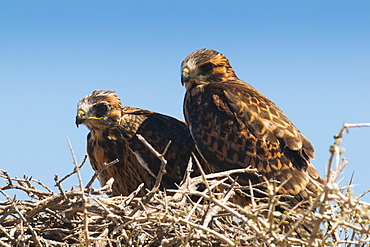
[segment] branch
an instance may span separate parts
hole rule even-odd
[[[334,136],[335,139],[340,138],[342,138],[345,131],[346,131],[347,133],[349,128],[360,127],[370,127],[370,123],[360,123],[354,124],[344,123],[342,128],[338,134]]]
[[[344,152],[344,148],[339,148],[339,146],[342,142],[341,138],[343,137],[344,132],[348,132],[349,127],[350,128],[359,127],[370,127],[370,123],[364,123],[352,124],[344,123],[339,133],[335,135],[334,136],[335,141],[333,145],[330,146],[330,150],[331,154],[329,160],[326,176],[326,183],[333,183],[332,178],[330,175],[332,171],[333,160],[336,154],[337,155],[339,160],[339,155]]]
[[[107,164],[105,162],[102,167],[101,167],[96,171],[94,173],[92,177],[85,187],[87,189],[89,189],[95,180],[99,175],[100,173],[109,167],[113,165],[118,163],[119,161],[120,160],[116,159],[112,161]]]
[[[164,157],[171,143],[171,140],[169,141],[164,150],[162,154],[158,152],[146,141],[144,137],[139,134],[137,134],[138,139],[158,158],[161,162],[161,164],[155,183],[153,187],[142,199],[138,206],[131,212],[130,217],[133,216],[142,206],[144,209],[144,205],[150,201],[150,200],[153,196],[158,190],[163,176],[166,172],[165,167],[167,165],[167,161]]]
[[[137,134],[138,139],[149,149],[152,153],[153,154],[161,161],[161,165],[158,173],[156,179],[155,184],[152,189],[150,193],[154,193],[159,189],[161,181],[163,176],[166,172],[165,168],[167,164],[167,160],[164,157],[171,143],[171,140],[169,141],[164,150],[162,154],[161,154],[154,149],[151,144],[150,144],[146,141],[144,137],[139,134]]]

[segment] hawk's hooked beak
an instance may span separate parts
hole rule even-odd
[[[203,77],[201,76],[199,76],[191,75],[190,69],[188,67],[184,67],[182,70],[181,80],[181,84],[186,87],[187,90],[189,90],[193,87],[195,82],[197,82],[193,79],[199,79]]]
[[[181,82],[182,86],[186,85],[186,84],[190,79],[190,69],[188,67],[184,67],[182,70],[181,78]]]
[[[80,124],[82,124],[85,119],[86,121],[86,118],[82,117],[81,118],[78,114],[76,117],[75,123],[77,127],[78,128]]]
[[[203,84],[207,84],[207,83],[203,81],[207,78],[205,77],[207,76],[201,75],[192,74],[189,68],[188,67],[184,67],[182,70],[181,80],[181,84],[184,86],[185,84],[186,89],[189,90],[195,86],[198,85]]]
[[[76,117],[75,123],[78,128],[79,126],[79,125],[88,120],[100,120],[104,118],[105,117],[98,117],[92,116],[88,116],[89,114],[86,115],[85,110],[84,112],[81,108],[78,112],[77,116]]]
[[[77,127],[78,128],[80,124],[81,124],[86,120],[86,116],[84,111],[80,109],[79,111],[78,109],[78,112],[76,116],[75,123]]]

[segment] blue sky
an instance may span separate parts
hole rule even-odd
[[[329,157],[329,147],[333,142],[333,135],[339,132],[343,122],[355,123],[370,122],[370,1],[159,1],[0,1],[0,107],[2,114],[0,125],[0,169],[7,169],[12,176],[22,177],[24,173],[42,181],[51,188],[54,184],[53,177],[56,172],[60,177],[70,172],[74,167],[65,136],[70,137],[78,162],[85,156],[87,128],[76,128],[74,122],[77,102],[84,96],[97,89],[116,90],[123,104],[164,113],[182,119],[182,103],[185,90],[180,83],[180,63],[189,53],[201,48],[213,48],[228,57],[239,78],[251,84],[277,104],[315,146],[316,158],[313,163],[323,176]],[[342,144],[346,149],[344,156],[350,161],[344,172],[341,185],[346,185],[354,171],[355,195],[370,189],[369,170],[370,128],[358,128],[345,135]],[[92,173],[90,166],[86,165],[81,171],[86,184]],[[67,180],[64,184],[65,189],[78,183],[76,177]]]

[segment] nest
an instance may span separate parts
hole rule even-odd
[[[5,185],[0,187],[0,191],[7,200],[0,202],[0,246],[337,246],[345,244],[347,246],[368,246],[370,242],[370,204],[362,201],[352,195],[350,186],[338,188],[335,178],[346,163],[345,158],[336,171],[330,172],[326,179],[326,183],[317,197],[310,202],[309,210],[299,210],[299,206],[283,212],[273,210],[283,204],[283,198],[276,193],[279,189],[279,183],[266,183],[266,189],[264,201],[253,198],[254,187],[242,187],[231,177],[232,173],[256,172],[249,168],[209,174],[193,178],[189,176],[195,162],[189,162],[188,171],[181,186],[175,190],[160,190],[158,186],[165,169],[158,174],[156,185],[143,197],[136,197],[137,193],[142,189],[142,184],[130,196],[113,197],[109,198],[105,194],[111,190],[113,179],[109,180],[105,186],[99,189],[90,188],[100,171],[96,172],[90,182],[84,186],[79,175],[80,169],[84,164],[85,160],[69,174],[61,179],[56,176],[55,182],[60,191],[54,192],[40,181],[26,176],[22,178],[11,177],[6,170],[0,170],[0,176],[5,180]],[[251,191],[251,203],[244,208],[233,202],[234,196],[247,190]],[[77,173],[79,188],[65,191],[62,186],[64,180],[72,175]],[[20,190],[28,194],[29,200],[16,200],[7,195],[7,190]],[[307,234],[297,234],[304,223],[309,223],[313,230]],[[203,185],[204,189],[199,191],[199,185]],[[332,156],[340,154],[333,151]],[[105,166],[113,165],[114,161]]]

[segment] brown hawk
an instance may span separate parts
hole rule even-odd
[[[172,117],[146,110],[122,105],[116,94],[112,91],[98,90],[82,98],[78,104],[78,113],[76,117],[76,125],[83,124],[89,128],[90,132],[87,138],[87,150],[91,164],[94,170],[98,170],[105,163],[118,159],[118,163],[105,169],[98,177],[103,186],[112,176],[115,180],[113,184],[111,196],[122,195],[128,195],[138,187],[141,183],[145,183],[145,188],[151,189],[155,182],[161,163],[159,159],[151,153],[147,147],[138,139],[137,134],[141,134],[152,147],[161,154],[170,140],[172,141],[164,157],[167,161],[166,169],[167,173],[162,177],[161,188],[176,188],[175,184],[180,184],[185,173],[192,152],[196,151],[195,147],[187,127],[185,123]],[[145,191],[142,189],[139,195],[145,195]]]
[[[218,52],[210,49],[201,49],[190,54],[182,61],[182,84],[186,86],[186,93],[184,101],[184,115],[193,139],[199,151],[207,162],[217,171],[249,167],[256,168],[261,176],[249,173],[238,174],[238,182],[244,185],[263,183],[265,179],[277,181],[284,184],[278,193],[293,195],[286,200],[295,204],[317,194],[318,185],[323,182],[314,166],[310,163],[310,159],[314,157],[314,148],[304,135],[299,131],[278,107],[266,97],[250,85],[240,80],[236,75],[227,58]]]

